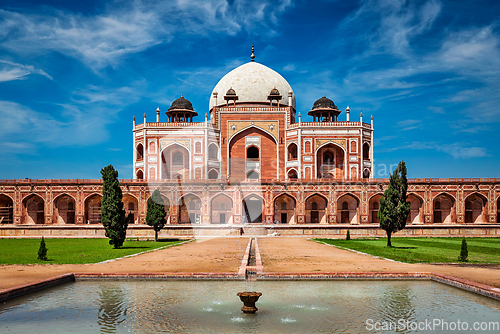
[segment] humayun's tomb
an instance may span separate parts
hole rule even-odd
[[[353,235],[386,235],[378,226],[379,200],[387,186],[388,179],[374,179],[373,116],[366,123],[362,111],[355,114],[347,107],[344,114],[327,96],[319,97],[308,113],[313,122],[301,122],[301,113],[296,110],[296,95],[288,82],[277,72],[254,61],[253,52],[251,61],[229,72],[218,82],[209,98],[209,107],[203,122],[192,122],[197,114],[189,100],[182,95],[171,104],[162,122],[157,108],[154,123],[145,119],[142,124],[133,123],[133,179],[121,180],[124,208],[134,215],[134,224],[129,225],[128,235],[132,237],[151,237],[154,232],[145,223],[147,200],[154,189],[159,188],[164,199],[168,223],[160,236],[189,236],[198,232],[205,235],[222,235],[239,234],[242,227],[263,234],[275,232],[282,235],[342,235],[349,229]],[[105,234],[99,219],[103,181],[82,179],[62,180],[22,180],[0,180],[0,236],[74,236],[101,237]],[[411,209],[406,229],[397,235],[469,235],[500,236],[500,179],[409,179],[409,198]]]

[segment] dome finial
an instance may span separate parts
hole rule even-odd
[[[252,48],[251,61],[254,62],[255,60],[254,50],[254,46],[252,43]]]

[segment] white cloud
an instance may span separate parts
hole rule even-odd
[[[33,74],[37,74],[42,75],[46,77],[51,80],[53,78],[44,71],[40,69],[36,69],[34,66],[28,65],[24,65],[9,61],[0,59],[0,82],[25,79],[27,75]]]
[[[113,122],[120,111],[126,106],[139,101],[141,96],[136,92],[144,89],[145,83],[141,81],[127,86],[114,89],[106,89],[92,86],[84,90],[79,90],[73,93],[74,98],[72,104],[61,104],[51,109],[50,114],[38,111],[18,103],[7,101],[0,101],[0,122],[3,126],[0,136],[2,140],[29,144],[34,150],[40,142],[51,147],[72,146],[85,146],[100,143],[108,139],[108,125]],[[55,112],[59,109],[59,113]]]
[[[122,58],[130,54],[143,51],[155,45],[170,41],[179,33],[186,34],[207,35],[214,33],[233,35],[243,30],[252,31],[260,27],[268,27],[266,33],[272,35],[276,33],[270,26],[276,25],[279,15],[292,5],[290,0],[257,2],[253,1],[228,2],[223,0],[142,1],[138,0],[133,2],[119,1],[103,13],[93,16],[60,11],[54,11],[48,14],[27,14],[4,10],[0,10],[0,36],[4,37],[1,45],[18,54],[38,53],[42,50],[57,51],[80,60],[95,70],[101,69],[109,65],[116,66]]]

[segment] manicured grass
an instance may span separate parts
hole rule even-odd
[[[40,239],[0,239],[0,264],[77,264],[94,263],[138,253],[179,243],[183,241],[168,241],[164,242],[144,241],[138,241],[126,240],[122,248],[115,249],[108,243],[109,239],[89,239],[69,238],[67,239],[45,239],[46,246],[48,250],[47,255],[48,261],[41,261],[37,259],[37,254],[40,244]]]
[[[397,238],[391,237],[393,248],[386,247],[387,242],[387,238],[366,238],[352,239],[348,241],[340,239],[314,239],[317,241],[370,254],[403,262],[412,263],[457,263],[461,248],[462,238]],[[468,249],[468,255],[469,263],[483,263],[500,264],[500,238],[466,238]]]

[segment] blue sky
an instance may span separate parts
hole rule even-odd
[[[182,94],[191,101],[201,120],[207,110],[211,90],[224,74],[249,60],[251,44],[255,44],[257,61],[279,72],[293,87],[297,100],[297,108],[305,121],[314,101],[324,94],[343,110],[351,107],[351,120],[357,120],[362,109],[365,121],[374,115],[376,176],[385,177],[385,167],[403,160],[407,163],[409,177],[500,177],[500,25],[500,1],[396,1],[226,1],[218,0],[140,1],[53,1],[0,0],[0,156],[0,178],[100,178],[100,168],[112,163],[119,171],[121,178],[132,178],[132,116],[141,122],[144,112],[154,121],[157,106],[162,110],[162,119],[171,102]],[[338,119],[346,119],[344,111]]]

